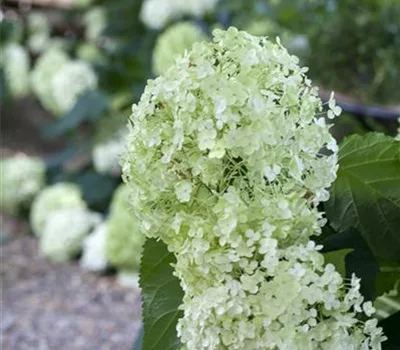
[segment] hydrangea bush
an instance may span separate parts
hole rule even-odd
[[[42,235],[47,219],[51,214],[61,209],[86,209],[86,204],[81,197],[81,190],[77,185],[69,183],[59,183],[45,188],[35,199],[31,208],[30,219],[30,223],[34,233],[38,236]]]
[[[55,262],[67,261],[74,258],[81,250],[85,237],[91,232],[92,228],[100,222],[100,215],[89,211],[85,208],[78,208],[65,208],[54,211],[47,216],[42,235],[40,238],[40,247],[41,253],[49,259]]]
[[[26,204],[30,204],[34,197],[41,189],[44,185],[45,181],[45,172],[46,168],[44,162],[39,158],[27,156],[23,154],[18,154],[16,156],[0,160],[0,171],[1,175],[0,188],[1,195],[0,206],[1,210],[13,214],[17,214],[22,205]]]
[[[183,54],[185,50],[189,50],[193,44],[207,39],[206,35],[202,31],[199,27],[192,23],[188,22],[180,22],[170,27],[158,37],[153,53],[153,70],[156,75],[159,75],[166,71],[169,67],[173,65],[176,56]]]
[[[380,349],[380,343],[385,339],[375,320],[360,321],[360,314],[370,316],[374,311],[370,302],[363,303],[359,279],[344,280],[331,264],[325,265],[319,246],[311,238],[319,234],[326,220],[316,207],[329,198],[328,188],[335,179],[337,167],[337,145],[330,133],[318,93],[305,74],[308,69],[299,67],[297,58],[289,54],[280,44],[231,28],[227,31],[215,30],[213,43],[195,44],[190,52],[179,58],[174,66],[159,78],[149,81],[139,103],[133,106],[127,150],[123,162],[124,178],[131,191],[130,202],[135,219],[146,236],[163,240],[176,257],[175,274],[179,277],[184,296],[182,305],[183,317],[179,320],[177,330],[184,350],[216,349]],[[327,116],[331,119],[340,114],[333,95],[329,101]]]
[[[108,231],[106,243],[106,256],[111,265],[119,270],[130,271],[138,271],[142,249],[145,237],[143,233],[139,230],[137,222],[129,207],[129,188],[122,184],[115,192],[112,200],[108,222]]]

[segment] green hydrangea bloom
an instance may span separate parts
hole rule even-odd
[[[30,63],[30,59],[28,54],[25,48],[20,45],[15,43],[11,43],[6,46],[0,53],[2,58],[1,60],[1,64],[4,68],[5,79],[9,90],[13,98],[20,98],[25,96],[29,93],[30,89],[29,79]]]
[[[312,237],[319,234],[326,220],[317,205],[329,199],[328,189],[336,177],[338,148],[326,122],[341,113],[332,94],[325,112],[317,90],[306,75],[308,68],[299,66],[299,59],[291,54],[280,44],[230,28],[214,31],[213,42],[194,43],[192,50],[177,59],[176,64],[155,80],[150,80],[138,104],[133,105],[126,152],[122,165],[124,177],[132,193],[129,200],[142,232],[148,236],[163,240],[176,258],[175,271],[184,293],[181,309],[184,315],[178,322],[177,331],[185,350],[229,350],[380,349],[384,337],[375,318],[361,323],[357,314],[363,313],[369,317],[374,311],[371,303],[364,303],[360,291],[360,281],[354,276],[347,284],[331,264],[324,264],[324,258]]]
[[[81,190],[77,185],[69,183],[59,183],[48,187],[41,192],[35,199],[32,205],[30,219],[31,226],[36,236],[41,236],[47,219],[52,213],[58,210],[70,208],[82,209],[86,208],[86,204],[81,197]]]
[[[67,261],[73,259],[81,250],[85,238],[90,232],[101,220],[100,215],[89,211],[84,208],[75,207],[73,208],[65,208],[57,210],[49,214],[45,223],[42,236],[40,238],[40,250],[42,254],[51,260],[57,262]]]
[[[95,41],[99,39],[104,29],[106,28],[107,22],[106,12],[104,8],[100,6],[95,6],[85,13],[83,20],[85,27],[85,35],[87,40],[91,41]]]
[[[153,72],[158,75],[166,71],[169,67],[173,65],[177,56],[183,54],[185,51],[190,49],[193,44],[207,39],[206,35],[202,31],[198,26],[190,22],[182,22],[171,26],[158,37],[153,53]]]
[[[138,228],[136,219],[129,207],[129,188],[125,185],[121,185],[115,192],[111,205],[110,215],[108,221],[108,232],[106,248],[107,259],[111,265],[119,269],[133,271],[138,270],[140,262],[141,254],[145,236]]]
[[[69,59],[65,52],[55,47],[52,47],[43,54],[37,61],[31,73],[31,81],[32,89],[38,99],[44,108],[57,116],[61,115],[63,111],[57,103],[54,97],[53,92],[52,80],[54,76]]]
[[[28,204],[40,190],[44,186],[45,180],[45,163],[39,158],[26,156],[22,154],[13,157],[0,160],[1,176],[0,186],[1,194],[0,209],[11,214],[16,214],[20,208],[22,204]]]
[[[34,12],[28,15],[27,20],[27,24],[29,35],[27,40],[27,44],[29,48],[32,52],[37,54],[42,52],[49,47],[50,41],[51,28],[47,17],[44,13]]]

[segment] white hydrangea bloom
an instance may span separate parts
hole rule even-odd
[[[299,67],[298,58],[289,54],[280,44],[231,28],[227,31],[215,30],[213,43],[197,44],[162,76],[149,82],[138,104],[133,106],[127,148],[123,163],[124,178],[131,190],[130,202],[133,211],[140,221],[140,228],[147,236],[162,239],[177,258],[175,272],[185,293],[182,306],[184,315],[178,324],[178,333],[186,350],[330,349],[379,349],[384,336],[374,321],[360,322],[356,313],[370,313],[370,309],[361,307],[363,299],[359,292],[360,283],[355,277],[347,285],[332,265],[324,265],[324,259],[311,237],[319,234],[326,220],[317,209],[319,203],[329,198],[328,188],[335,179],[337,167],[337,146],[322,115],[322,102],[305,74],[308,69]],[[332,95],[329,105],[330,118],[340,114]]]
[[[30,215],[30,223],[34,233],[38,236],[41,236],[46,222],[48,218],[52,213],[61,209],[73,208],[74,209],[85,209],[86,205],[81,196],[81,190],[77,185],[69,183],[60,183],[53,185],[46,188],[36,197],[32,205]]]
[[[101,219],[99,214],[93,213],[84,208],[67,208],[58,210],[50,214],[47,219],[43,230],[43,234],[40,238],[40,247],[41,253],[49,259],[56,262],[66,261],[75,257],[80,251],[85,237],[89,234],[93,227],[99,223]]]
[[[30,61],[29,56],[27,52],[24,47],[16,43],[12,43],[7,45],[1,53],[1,63],[4,68],[4,73],[8,88],[12,97],[15,98],[20,98],[25,96],[29,93],[30,87],[29,81]]]
[[[396,138],[396,140],[399,140],[400,142],[400,116],[398,119],[399,126],[398,127],[398,134]]]
[[[162,29],[169,21],[186,15],[187,16],[201,17],[206,13],[213,10],[219,0],[145,0],[142,5],[140,16],[141,19],[146,26],[153,29]]]
[[[16,156],[0,160],[1,175],[0,188],[1,195],[0,208],[6,212],[13,214],[17,213],[22,204],[29,204],[44,185],[45,181],[45,163],[39,158],[33,157],[29,157],[23,154],[18,154]]]
[[[182,54],[192,46],[195,42],[199,42],[207,39],[207,38],[200,28],[194,24],[189,22],[181,22],[170,27],[158,37],[153,53],[153,71],[158,75],[166,71],[169,67],[173,65],[177,56]]]
[[[125,140],[126,134],[125,130],[117,133],[116,137],[105,142],[99,143],[95,145],[92,152],[93,162],[94,168],[100,173],[116,174],[120,174],[121,170],[119,163],[120,158],[123,153],[125,149]]]
[[[72,108],[80,96],[85,92],[96,88],[98,81],[96,74],[87,62],[75,60],[77,61],[70,61],[61,66],[52,79],[51,83],[54,100],[61,111],[66,112]]]
[[[42,13],[37,12],[33,12],[28,15],[27,20],[27,26],[29,34],[27,41],[27,45],[32,52],[36,54],[42,52],[47,49],[51,41],[50,36],[50,32],[51,30],[49,22],[46,16]]]
[[[87,237],[85,239],[83,243],[83,254],[80,261],[80,264],[83,269],[91,271],[101,271],[105,270],[107,266],[106,247],[107,233],[108,231],[107,222],[103,222],[97,226],[93,232]]]
[[[100,36],[105,28],[107,24],[106,12],[104,8],[100,6],[95,6],[85,13],[83,18],[83,22],[85,26],[85,34],[86,38],[90,41],[96,41]]]
[[[55,47],[53,47],[43,53],[37,61],[31,73],[31,84],[33,91],[43,107],[57,116],[60,116],[63,112],[62,110],[55,100],[53,93],[53,88],[52,81],[54,76],[69,59],[66,53],[60,49]]]

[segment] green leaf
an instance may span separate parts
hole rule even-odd
[[[178,319],[182,317],[182,311],[178,309],[183,297],[183,292],[180,286],[178,278],[173,275],[174,268],[170,265],[176,262],[174,255],[168,251],[167,247],[163,242],[152,239],[147,239],[145,243],[143,253],[140,270],[140,285],[142,289],[142,303],[144,327],[144,331],[143,350],[176,350],[181,348],[180,342],[177,336],[176,327]]]
[[[100,174],[95,171],[91,169],[73,175],[71,181],[77,183],[81,187],[83,199],[88,205],[91,208],[98,211],[104,211],[108,207],[111,200],[113,194],[116,188],[120,182],[118,178],[107,175]]]
[[[84,122],[95,120],[105,113],[109,107],[107,96],[98,91],[89,91],[81,96],[73,107],[68,113],[49,125],[42,128],[41,133],[43,137],[48,138],[56,137],[74,129]]]
[[[400,311],[383,320],[378,325],[383,328],[383,332],[387,337],[389,339],[382,343],[382,350],[396,350],[400,349],[400,336],[399,332],[400,316]]]
[[[354,250],[352,249],[344,249],[336,251],[325,253],[324,254],[325,263],[327,264],[329,263],[334,265],[336,269],[342,276],[342,277],[346,277],[346,272],[345,257]]]
[[[376,133],[370,133],[363,136],[355,135],[345,139],[339,150],[339,168],[336,180],[332,187],[330,200],[326,203],[325,208],[330,223],[335,230],[342,232],[352,227],[357,228],[368,243],[373,252],[378,256],[388,259],[394,259],[400,255],[400,143],[391,137]]]

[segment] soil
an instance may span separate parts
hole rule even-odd
[[[83,271],[77,262],[58,264],[51,263],[41,256],[38,250],[38,240],[28,233],[27,224],[2,214],[1,219],[2,239],[1,252],[2,258],[0,271],[2,284],[0,329],[2,334],[2,344],[0,348],[4,350],[126,350],[131,349],[135,337],[140,327],[140,295],[137,289],[123,287],[117,284],[114,276],[103,276]]]

